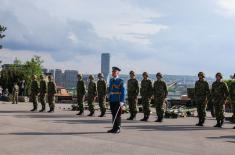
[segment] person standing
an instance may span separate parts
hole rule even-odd
[[[101,117],[105,116],[106,110],[106,95],[107,91],[106,80],[105,82],[104,77],[102,73],[99,73],[98,76],[97,86],[98,100],[101,113],[99,116],[100,117]]]
[[[221,73],[217,73],[216,76],[216,80],[212,85],[212,89],[211,93],[212,101],[214,104],[215,108],[215,112],[217,123],[214,127],[222,127],[222,126],[224,122],[224,106],[225,102],[227,99],[229,95],[229,92],[227,84],[221,79],[223,78]]]
[[[47,112],[50,113],[54,112],[55,106],[55,94],[57,93],[56,89],[56,85],[55,84],[52,80],[52,76],[48,76],[47,92],[48,102],[50,110]]]
[[[124,81],[120,78],[119,77],[119,73],[121,70],[120,68],[116,67],[112,67],[112,77],[109,82],[109,87],[108,92],[109,94],[110,110],[111,108],[113,126],[112,129],[108,130],[108,133],[120,133],[121,123],[121,119],[122,107],[124,106],[125,98],[125,94]]]
[[[135,75],[135,72],[134,71],[130,71],[129,76],[130,74],[130,78],[127,83],[127,87],[128,101],[129,108],[130,112],[130,117],[126,120],[131,120],[135,119],[137,112],[137,102],[139,91],[139,85]]]
[[[77,85],[77,100],[79,112],[78,111],[77,115],[82,115],[84,112],[84,105],[83,105],[85,93],[86,93],[85,84],[82,78],[82,74],[78,74],[77,77],[78,78]]]
[[[39,112],[44,112],[46,109],[46,101],[45,101],[47,86],[46,85],[46,81],[44,80],[44,76],[42,75],[40,75],[40,82],[39,87],[40,85],[39,92],[39,100],[41,104],[42,108]]]
[[[14,82],[13,88],[12,91],[12,102],[13,100],[12,104],[18,104],[18,99],[19,91],[19,87],[17,83],[18,82]]]
[[[156,121],[154,122],[162,122],[163,118],[164,111],[163,106],[164,103],[167,97],[168,93],[167,89],[167,85],[166,85],[165,81],[162,80],[163,77],[161,73],[157,73],[156,76],[157,80],[154,83],[153,91],[154,95],[154,100],[156,109],[157,117],[158,117]]]
[[[37,107],[38,105],[37,101],[38,97],[37,99],[39,91],[38,81],[37,83],[36,79],[36,75],[32,75],[31,88],[31,92],[30,96],[33,103],[33,109],[31,110],[32,112],[37,111]]]
[[[140,120],[143,121],[148,121],[150,113],[150,103],[153,92],[151,91],[153,91],[152,87],[152,83],[150,79],[148,79],[148,74],[149,73],[145,72],[141,75],[143,76],[143,80],[141,82],[140,94],[142,98],[141,100],[142,102],[144,117]]]
[[[231,102],[233,115],[232,116],[233,121],[235,121],[235,73],[232,78],[233,79],[229,88]]]
[[[199,121],[196,125],[197,126],[203,126],[204,122],[205,122],[206,114],[206,108],[208,100],[210,96],[210,91],[208,82],[205,79],[205,74],[203,72],[199,72],[198,75],[199,80],[195,82],[195,101],[197,106],[197,110]]]
[[[88,99],[87,97],[88,101],[88,108],[90,112],[88,115],[89,116],[93,116],[95,112],[94,106],[94,102],[97,95],[97,88],[96,84],[94,80],[94,76],[92,75],[89,76],[88,92],[88,97],[87,95]]]

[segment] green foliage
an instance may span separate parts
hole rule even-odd
[[[1,25],[0,26],[0,39],[4,38],[6,36],[3,34],[4,30],[5,32],[7,28]],[[0,45],[0,50],[2,47],[2,45]]]
[[[42,74],[42,65],[43,61],[41,60],[39,56],[35,56],[29,61],[25,61],[27,62],[23,63],[17,59],[15,59],[14,64],[13,64],[6,68],[3,68],[1,72],[1,76],[0,81],[3,88],[4,89],[9,88],[7,89],[11,92],[12,91],[12,87],[15,81],[16,82],[20,82],[21,80],[25,80],[26,88],[26,94],[29,94],[29,90],[31,82],[31,78],[33,74],[34,75],[38,76]]]

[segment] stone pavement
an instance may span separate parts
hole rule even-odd
[[[71,105],[57,104],[56,112],[51,114],[46,113],[28,112],[32,107],[31,103],[21,103],[17,105],[13,105],[9,103],[0,102],[0,155],[64,155],[73,155],[77,154],[86,155],[92,154],[93,155],[128,155],[132,154],[141,155],[151,155],[158,154],[165,155],[192,154],[196,155],[201,154],[224,155],[235,155],[235,130],[231,129],[234,125],[226,122],[223,129],[213,128],[212,126],[216,123],[215,119],[208,116],[205,127],[197,127],[193,125],[197,123],[197,118],[189,118],[165,119],[163,123],[156,123],[154,115],[152,115],[149,122],[143,122],[137,121],[143,116],[140,112],[136,121],[127,121],[128,114],[123,115],[123,126],[121,134],[109,134],[105,132],[111,127],[110,112],[105,118],[80,116],[75,116],[76,112],[62,109]],[[95,116],[99,115],[98,111]]]

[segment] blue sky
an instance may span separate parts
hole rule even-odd
[[[0,0],[0,23],[8,27],[6,34],[7,36],[2,42],[5,48],[1,50],[1,54],[0,59],[5,63],[9,63],[17,57],[23,60],[25,60],[35,55],[41,56],[45,61],[44,66],[48,68],[76,69],[83,73],[96,73],[100,71],[100,54],[103,52],[108,52],[112,54],[111,65],[116,65],[122,68],[124,73],[134,70],[139,73],[146,71],[153,73],[160,71],[166,74],[180,74],[195,75],[200,71],[206,72],[208,76],[213,76],[216,72],[220,71],[227,77],[235,72],[235,67],[234,63],[235,55],[235,0],[124,0],[49,0],[45,1],[39,0]]]

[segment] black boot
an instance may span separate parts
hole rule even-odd
[[[75,115],[81,115],[85,112],[81,110],[80,112]]]
[[[45,108],[43,108],[38,112],[45,112]]]
[[[93,116],[94,114],[94,112],[90,112],[90,114],[86,116]]]
[[[220,122],[220,126],[221,125],[220,127],[224,126],[223,125],[224,121],[223,118]]]
[[[144,118],[139,121],[146,121],[147,122],[149,118],[149,116],[144,116]]]
[[[31,110],[29,111],[33,112],[37,111],[37,108],[35,107]]]
[[[158,117],[158,119],[154,122],[162,122],[162,117]]]
[[[105,112],[101,112],[101,114],[97,117],[104,117],[105,116]]]
[[[218,120],[217,119],[217,124],[213,127],[221,127],[220,121]]]
[[[134,118],[132,113],[129,118],[126,119],[128,120],[133,120]]]
[[[114,133],[115,130],[113,128],[109,130],[108,129],[107,133]]]
[[[47,112],[50,113],[54,112],[54,109],[52,108]]]

